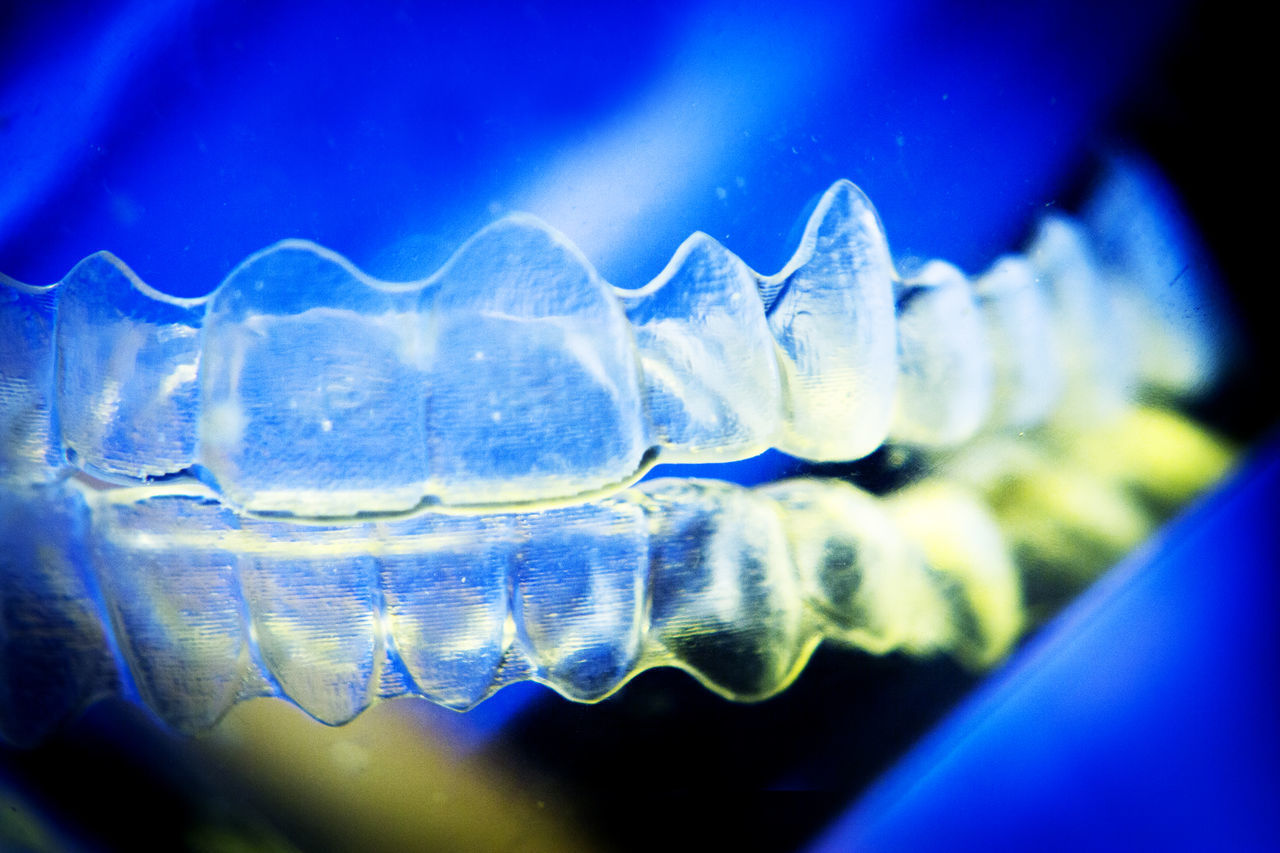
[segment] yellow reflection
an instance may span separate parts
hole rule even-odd
[[[448,745],[445,730],[424,726],[407,704],[423,700],[403,699],[378,704],[342,727],[322,727],[295,706],[276,700],[254,700],[237,705],[201,745],[211,759],[242,775],[275,812],[315,836],[325,849],[364,850],[434,850],[573,851],[594,849],[565,806],[566,798],[543,782],[522,778],[517,768],[500,766],[479,757],[461,755]]]

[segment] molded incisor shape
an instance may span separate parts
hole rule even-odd
[[[1020,257],[1004,256],[977,280],[976,289],[992,360],[995,380],[992,410],[988,425],[993,428],[1023,428],[1038,424],[1047,419],[1060,397],[1061,378],[1047,301],[1036,281],[1034,269]]]
[[[1128,327],[1122,322],[1124,315],[1112,289],[1104,287],[1086,234],[1080,225],[1061,216],[1048,216],[1042,221],[1025,256],[1036,271],[1049,299],[1052,322],[1057,331],[1057,356],[1065,384],[1057,415],[1087,426],[1100,418],[1114,417],[1133,399],[1137,378],[1136,354]]]
[[[204,299],[177,299],[158,292],[140,281],[119,259],[101,251],[78,264],[60,285],[57,339],[58,364],[57,397],[62,440],[70,458],[83,470],[101,476],[143,480],[189,469],[194,460],[199,406],[197,375],[199,360],[199,335]]]
[[[379,560],[384,599],[386,627],[394,641],[395,650],[419,691],[433,701],[458,710],[469,709],[497,689],[500,668],[512,637],[508,636],[509,614],[508,574],[518,542],[513,515],[451,516],[426,514],[380,524]]]
[[[0,739],[19,746],[32,746],[46,736],[63,720],[98,697],[119,692],[119,679],[102,613],[97,608],[84,547],[84,502],[79,492],[54,484],[0,487],[0,605]]]
[[[739,459],[767,450],[781,427],[783,404],[775,347],[757,290],[757,278],[740,259],[701,231],[684,241],[661,274],[639,291],[618,291],[633,327],[646,386],[647,408],[665,461],[713,461]]]
[[[956,445],[971,438],[984,424],[991,410],[994,378],[989,345],[971,285],[962,272],[946,262],[931,261],[901,287],[897,298],[898,392],[892,435],[895,442],[933,446]]]
[[[739,700],[762,699],[788,686],[822,637],[806,606],[776,504],[749,491],[716,481],[661,480],[643,485],[641,499],[650,518],[651,608],[650,640],[653,663],[680,666],[721,695]]]
[[[646,603],[649,567],[649,545],[646,519],[640,506],[611,497],[600,503],[519,516],[516,523],[528,533],[515,558],[513,611],[520,645],[527,650],[531,676],[578,701],[595,701],[609,694],[637,671],[648,613]]]
[[[893,292],[894,269],[881,223],[869,199],[852,183],[840,180],[824,193],[808,222],[799,248],[784,270],[762,282],[761,289],[770,328],[780,348],[780,364],[786,396],[786,421],[778,449],[814,461],[857,460],[877,449],[887,436],[893,413],[897,368]]]
[[[57,429],[54,393],[54,352],[56,285],[41,287],[28,286],[0,274],[0,482],[47,482],[60,477],[64,460]]]
[[[1095,190],[1083,212],[1103,266],[1126,284],[1138,303],[1135,313],[1140,377],[1150,385],[1179,396],[1198,394],[1209,388],[1233,354],[1234,343],[1221,299],[1215,292],[1212,266],[1171,189],[1145,163],[1125,157],[1113,158],[1100,185]]]
[[[891,516],[907,538],[922,548],[929,566],[939,577],[938,583],[948,595],[952,608],[951,622],[955,632],[951,645],[956,654],[971,665],[988,666],[1004,656],[1022,631],[1023,609],[1019,576],[996,521],[979,500],[966,489],[946,482],[926,480],[889,495],[885,500]]]
[[[92,545],[93,560],[122,654],[141,698],[161,719],[181,732],[199,732],[213,726],[239,699],[270,692],[252,659],[250,635],[239,578],[242,558],[231,543],[240,521],[232,510],[216,502],[176,490],[170,493],[131,488],[95,494]]]
[[[647,449],[634,340],[619,301],[578,250],[563,237],[532,217],[521,215],[503,219],[472,236],[422,292],[431,356],[426,413],[426,431],[434,492],[445,505],[496,505],[569,498],[622,486],[640,474]]]
[[[248,258],[211,296],[204,323],[200,385],[203,398],[199,435],[199,462],[213,474],[221,491],[233,502],[250,510],[316,516],[352,516],[362,512],[391,512],[412,509],[422,501],[427,475],[423,421],[423,361],[416,287],[384,285],[367,278],[338,255],[303,241],[286,241]]]
[[[320,527],[244,518],[239,539],[243,558],[241,580],[261,659],[285,695],[320,721],[336,725],[352,719],[378,697],[382,673],[387,667],[387,640],[381,616],[382,603],[377,562],[370,552],[375,526],[370,523]]]
[[[878,654],[900,649],[918,654],[947,647],[953,638],[951,606],[943,595],[919,548],[909,542],[879,499],[842,481],[793,479],[762,487],[757,492],[777,503],[783,513],[792,559],[797,569],[806,603],[821,617],[826,636]]]

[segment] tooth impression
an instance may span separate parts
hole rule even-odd
[[[385,637],[379,617],[381,607],[376,560],[369,552],[373,524],[319,527],[245,518],[243,534],[247,552],[242,573],[244,592],[262,659],[286,696],[320,721],[335,725],[351,720],[374,700],[386,661]]]
[[[807,604],[820,616],[826,635],[874,653],[903,649],[919,654],[946,647],[951,639],[951,611],[930,575],[921,550],[909,542],[880,500],[845,482],[794,479],[762,487],[758,492],[776,502],[783,514],[790,550]]]
[[[421,503],[427,476],[423,419],[423,374],[416,287],[383,285],[365,277],[341,257],[304,241],[286,241],[249,258],[214,293],[206,312],[200,382],[203,401],[199,435],[199,458],[231,501],[253,511],[319,516],[351,516],[361,512],[407,511]]]
[[[768,448],[779,430],[783,405],[774,345],[757,290],[757,278],[741,260],[706,234],[696,233],[682,244],[662,274],[640,291],[619,291],[634,330],[646,386],[646,401],[656,435],[664,448],[663,461],[716,461],[748,457]]]
[[[787,396],[787,418],[779,449],[815,461],[842,461],[862,458],[880,446],[887,436],[892,418],[897,370],[893,294],[894,271],[883,229],[873,206],[861,190],[848,181],[839,181],[826,191],[810,219],[799,249],[785,269],[760,284],[769,324],[779,347],[783,381]]]
[[[183,471],[194,462],[199,403],[198,385],[199,336],[204,300],[175,299],[146,286],[116,257],[102,251],[83,260],[62,282],[59,295],[57,345],[58,354],[57,401],[63,442],[82,469],[104,476],[122,476],[136,480]]]
[[[251,660],[249,632],[245,620],[239,577],[241,558],[225,540],[240,526],[236,514],[224,505],[182,494],[134,500],[139,490],[129,489],[101,493],[93,515],[92,557],[124,658],[141,698],[162,719],[181,732],[207,731],[237,701],[245,696],[244,688],[261,677]]]
[[[396,651],[420,692],[432,700],[458,710],[470,709],[497,688],[499,668],[505,655],[504,630],[509,613],[508,573],[518,541],[510,516],[444,516],[428,514],[381,524],[380,564],[385,608],[385,631],[393,638]]]
[[[535,677],[573,699],[593,702],[611,693],[636,671],[644,634],[649,544],[645,516],[640,508],[632,503],[610,498],[600,504],[590,504],[521,517],[529,532],[515,562],[513,610],[522,640],[527,646]]]
[[[646,448],[637,364],[631,332],[616,296],[570,242],[531,216],[511,216],[483,229],[456,253],[422,294],[432,360],[427,382],[426,430],[434,494],[446,505],[495,505],[572,497],[625,483],[638,474]]]
[[[1123,305],[1116,304],[1122,285],[1107,287],[1083,227],[1061,216],[1049,216],[1042,221],[1026,255],[1046,286],[1051,305],[1051,315],[1059,344],[1056,356],[1063,372],[1063,397],[1056,414],[1085,425],[1094,424],[1101,418],[1115,417],[1137,393],[1137,353],[1135,343],[1123,331]]]
[[[642,485],[642,492],[631,497],[642,501],[651,520],[650,550],[652,599],[650,637],[654,662],[683,667],[714,691],[739,700],[760,699],[775,694],[791,682],[822,637],[802,602],[801,591],[788,551],[781,519],[773,503],[751,492],[715,481],[658,480]]]
[[[994,396],[989,426],[996,428],[1023,428],[1043,422],[1049,416],[1058,400],[1061,389],[1061,379],[1047,303],[1029,263],[1017,257],[1007,256],[1000,259],[978,279],[976,287],[995,373]]]
[[[95,594],[83,540],[85,504],[81,494],[60,484],[0,488],[0,606],[0,741],[31,747],[52,731],[61,721],[99,697],[120,692],[120,668],[109,647],[110,630],[105,626]]]
[[[955,266],[935,260],[925,265],[916,277],[904,284],[898,299],[898,331],[899,371],[897,404],[892,435],[896,442],[929,446],[955,445],[972,437],[987,419],[992,399],[993,370],[981,318],[968,280]]]

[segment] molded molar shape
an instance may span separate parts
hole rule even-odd
[[[1228,317],[1213,289],[1213,269],[1171,190],[1148,165],[1126,157],[1114,158],[1083,212],[1104,269],[1126,283],[1125,290],[1138,304],[1132,309],[1140,375],[1145,382],[1175,396],[1194,396],[1208,389],[1233,356],[1235,344],[1230,333]]]
[[[951,640],[949,604],[927,566],[921,549],[908,541],[886,508],[883,501],[844,482],[795,479],[764,486],[756,491],[776,503],[783,513],[791,555],[807,602],[822,618],[826,635],[878,654],[900,649],[919,654],[947,647]]]
[[[925,480],[887,496],[886,503],[890,515],[905,537],[922,548],[929,569],[944,579],[941,586],[951,602],[952,614],[943,622],[955,632],[949,643],[961,659],[974,666],[988,666],[1003,657],[1023,630],[1023,612],[1019,574],[995,518],[973,493],[957,485],[939,480]]]
[[[1038,286],[1034,269],[1024,259],[1005,255],[977,280],[976,289],[994,370],[994,392],[988,427],[1020,429],[1038,424],[1047,419],[1059,399],[1062,381],[1046,298]]]
[[[1090,241],[1081,224],[1053,214],[1042,220],[1026,254],[1047,294],[1058,346],[1056,357],[1063,373],[1064,389],[1056,416],[1088,426],[1099,418],[1114,417],[1133,399],[1137,383],[1137,368],[1134,344],[1124,332],[1123,307],[1117,293],[1100,279],[1100,267],[1092,251]]]
[[[199,337],[205,299],[174,299],[151,288],[139,280],[127,266],[110,254],[102,251],[85,259],[63,280],[59,288],[57,350],[57,402],[62,440],[69,458],[83,470],[106,479],[123,478],[139,481],[187,470],[194,460],[200,399],[197,378],[200,355]]]
[[[760,284],[770,328],[780,349],[780,364],[786,396],[786,420],[778,449],[814,461],[859,460],[880,446],[888,435],[893,414],[897,375],[893,282],[896,276],[882,225],[868,197],[851,182],[841,180],[826,191],[809,220],[798,250],[785,268]]]
[[[960,269],[939,260],[926,263],[910,281],[901,284],[897,298],[898,384],[897,402],[891,437],[896,442],[929,446],[951,446],[964,442],[976,434],[988,418],[992,402],[994,376],[989,344],[971,285]]]
[[[36,287],[25,285],[0,274],[0,482],[27,483],[47,482],[61,477],[64,460],[56,418],[56,402],[54,398],[56,286]]]
[[[758,279],[745,263],[711,237],[699,231],[684,241],[661,274],[639,291],[618,290],[634,332],[645,382],[647,406],[665,461],[712,461],[740,459],[768,449],[780,431],[784,404],[775,345],[757,289]]]
[[[761,699],[777,693],[790,684],[822,637],[816,621],[805,605],[799,582],[790,558],[781,518],[773,502],[748,490],[715,481],[659,480],[641,487],[651,521],[652,604],[650,638],[667,653],[657,659],[685,669],[722,696],[741,699]]]
[[[353,516],[360,512],[409,511],[422,502],[428,474],[423,416],[425,369],[417,288],[387,286],[366,277],[339,255],[302,241],[285,241],[245,260],[211,296],[205,318],[200,384],[203,401],[199,432],[199,460],[231,501],[249,510],[316,516]]]
[[[640,388],[640,371],[631,330],[615,293],[568,240],[533,217],[518,214],[486,227],[466,243],[422,291],[428,349],[426,435],[433,493],[446,505],[493,505],[564,499],[624,486],[642,474],[648,444]]]

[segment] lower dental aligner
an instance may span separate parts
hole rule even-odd
[[[1116,252],[1065,217],[1046,219],[1026,256],[1003,258],[975,282],[940,260],[897,273],[872,206],[853,184],[838,182],[820,200],[794,258],[777,276],[761,277],[708,235],[690,237],[657,280],[633,292],[607,286],[567,240],[530,216],[509,217],[477,234],[430,280],[396,285],[369,280],[334,253],[291,240],[249,258],[209,297],[183,301],[153,291],[105,252],[84,260],[58,285],[38,289],[4,279],[0,292],[0,556],[0,737],[26,743],[93,698],[123,691],[184,732],[209,728],[236,702],[255,696],[286,696],[322,722],[345,722],[377,699],[409,693],[465,709],[515,680],[537,680],[576,700],[597,701],[648,667],[679,666],[728,698],[759,699],[786,688],[824,638],[874,652],[950,653],[975,666],[998,661],[1024,627],[1022,552],[1046,553],[1064,528],[1010,534],[988,492],[1007,472],[981,473],[986,456],[955,467],[964,486],[933,478],[878,497],[838,480],[789,480],[750,490],[708,480],[656,480],[625,488],[655,461],[725,461],[775,447],[812,461],[859,459],[887,440],[933,451],[1012,435],[1041,423],[1088,425],[1128,410],[1138,387],[1186,395],[1212,381],[1214,347],[1203,324],[1171,323],[1144,309],[1159,286]],[[1113,538],[1131,547],[1148,521],[1126,498],[1091,481],[1075,510],[1106,504],[1131,523]]]
[[[15,549],[6,568],[9,604],[29,614],[10,639],[5,687],[25,684],[24,702],[0,701],[0,733],[19,742],[99,694],[122,691],[141,700],[166,722],[184,732],[209,728],[236,702],[256,696],[284,696],[327,724],[346,722],[379,698],[411,693],[457,709],[469,708],[508,683],[535,679],[578,701],[596,701],[648,667],[677,665],[728,698],[757,700],[787,687],[824,637],[879,653],[948,650],[977,665],[1003,656],[1021,628],[1018,577],[997,526],[978,500],[963,489],[929,482],[880,499],[842,481],[790,480],[751,490],[717,481],[659,479],[577,506],[520,513],[465,515],[425,513],[405,518],[308,525],[238,514],[199,483],[98,490],[72,480],[3,492],[3,537]]]

